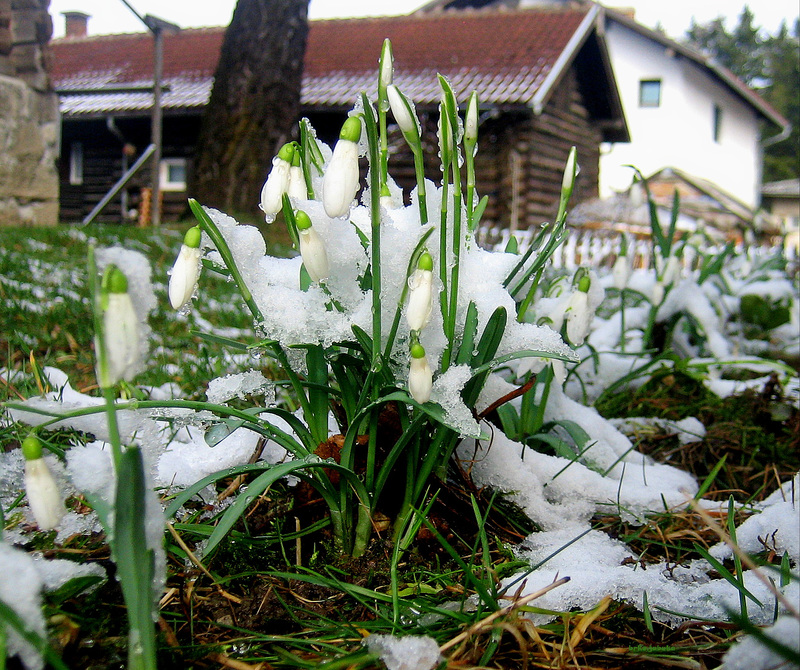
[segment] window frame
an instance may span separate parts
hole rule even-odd
[[[164,158],[160,161],[159,170],[159,186],[162,191],[173,192],[186,191],[186,180],[187,162],[186,158],[176,157],[171,158]],[[184,173],[184,177],[182,181],[175,181],[170,179],[170,169],[173,167],[181,167]]]
[[[661,78],[650,78],[648,79],[641,79],[639,82],[639,108],[659,108],[661,105],[663,83]],[[645,95],[648,85],[657,85],[657,96],[654,102],[651,97]]]

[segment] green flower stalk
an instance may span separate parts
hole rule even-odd
[[[348,214],[359,187],[358,144],[361,134],[361,120],[356,116],[351,116],[344,123],[323,179],[323,204],[327,215],[332,218],[342,217]]]
[[[125,275],[116,265],[109,265],[106,269],[102,281],[99,299],[99,305],[102,317],[102,339],[96,334],[96,349],[105,353],[98,357],[97,376],[99,385],[106,390],[121,381],[130,381],[139,371],[141,364],[141,338],[139,320],[128,292],[128,283]]]
[[[313,282],[318,283],[326,279],[329,273],[329,263],[324,243],[318,233],[314,229],[310,218],[303,210],[295,213],[295,219],[298,233],[299,249],[305,268]]]
[[[408,279],[409,293],[408,305],[406,317],[410,331],[421,331],[428,323],[432,312],[433,276],[433,261],[431,255],[426,251],[420,257],[416,269]]]
[[[271,171],[262,189],[260,207],[269,222],[281,210],[283,194],[288,192],[291,170],[296,149],[296,144],[292,142],[284,145],[274,159]]]
[[[56,528],[66,512],[61,492],[42,455],[42,442],[32,433],[23,440],[21,447],[25,462],[24,477],[26,493],[29,506],[40,529],[44,531]]]
[[[430,400],[432,388],[432,372],[427,359],[425,350],[417,341],[410,347],[410,356],[411,356],[408,380],[408,386],[411,397],[417,402],[423,404]]]
[[[185,306],[191,299],[196,287],[200,272],[202,254],[200,244],[202,235],[199,226],[194,226],[187,231],[178,256],[171,270],[168,289],[169,300],[173,309],[179,310]]]

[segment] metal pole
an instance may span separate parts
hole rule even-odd
[[[161,215],[159,203],[160,199],[160,165],[162,153],[162,130],[161,83],[163,71],[163,31],[161,26],[151,26],[154,39],[154,66],[153,103],[151,127],[151,142],[155,147],[152,160],[151,226],[158,227],[161,222]]]

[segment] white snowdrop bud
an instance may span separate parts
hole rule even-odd
[[[631,275],[631,267],[627,256],[618,256],[613,267],[612,273],[615,287],[620,291],[626,288]]]
[[[295,151],[294,143],[287,143],[282,147],[277,156],[273,159],[272,168],[262,189],[260,207],[270,221],[282,208],[282,198],[289,188],[290,172]]]
[[[381,87],[385,88],[392,84],[393,76],[393,56],[391,42],[388,38],[384,40],[380,61],[380,75],[379,82]]]
[[[194,292],[200,272],[201,262],[201,252],[200,248],[201,232],[199,227],[195,226],[189,229],[186,234],[178,256],[170,273],[168,291],[170,303],[173,309],[178,310],[189,302]]]
[[[567,193],[571,193],[574,187],[574,183],[578,174],[579,170],[577,163],[577,155],[575,147],[571,147],[566,164],[562,180],[562,192]]]
[[[308,193],[305,178],[300,160],[300,154],[296,151],[293,158],[292,165],[289,171],[289,177],[287,191],[288,196],[296,200],[308,200]]]
[[[664,297],[665,290],[664,285],[661,281],[656,281],[653,287],[651,299],[653,305],[660,305]]]
[[[318,233],[314,230],[309,216],[304,211],[297,211],[296,216],[300,251],[306,271],[313,281],[318,283],[328,277],[329,271],[329,266],[327,254],[324,244]]]
[[[340,133],[340,138],[337,142],[323,179],[323,205],[328,216],[332,218],[344,216],[349,213],[351,205],[358,189],[359,181],[358,152],[358,143],[361,133],[361,120],[357,117],[351,116],[345,122]]]
[[[138,372],[141,364],[140,331],[139,320],[127,290],[127,279],[122,271],[112,264],[106,270],[103,280],[101,303],[103,315],[103,345],[105,352],[105,366],[98,365],[98,380],[101,387],[107,388],[122,380],[131,380]],[[100,349],[100,343],[96,342],[96,348]]]
[[[662,276],[661,281],[664,286],[670,286],[679,278],[681,271],[680,259],[672,254],[668,260]]]
[[[416,269],[408,279],[409,293],[408,305],[406,316],[410,330],[418,331],[424,328],[429,322],[432,310],[433,264],[432,257],[427,251],[420,256]]]
[[[477,92],[473,92],[469,99],[465,119],[464,140],[465,146],[474,146],[477,141],[478,133],[478,101]]]
[[[61,493],[54,478],[42,456],[42,446],[40,441],[35,435],[30,435],[22,442],[22,450],[25,461],[25,472],[24,477],[26,493],[28,503],[40,530],[50,530],[57,527],[66,511],[63,502]]]
[[[578,346],[582,345],[588,332],[593,316],[589,308],[589,299],[588,292],[590,287],[591,281],[589,277],[585,275],[580,279],[577,290],[571,296],[565,312],[567,321],[566,328],[567,339],[574,345]]]
[[[430,399],[432,387],[432,372],[427,360],[425,350],[418,342],[412,345],[410,352],[411,357],[408,381],[409,392],[412,398],[417,402],[421,404],[426,402]]]
[[[409,137],[414,138],[419,134],[419,129],[409,101],[399,90],[395,85],[387,86],[387,96],[392,113],[401,131],[408,141]]]

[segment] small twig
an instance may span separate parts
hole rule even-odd
[[[540,590],[515,600],[511,604],[496,611],[472,625],[467,629],[438,648],[441,654],[486,627],[498,618],[505,616],[517,609],[540,597],[550,591],[570,581],[570,577],[563,577],[553,582]]]
[[[493,411],[502,405],[514,399],[523,395],[536,384],[536,375],[533,375],[524,385],[499,398],[477,415],[477,418],[480,420],[484,418]]]
[[[208,654],[207,658],[212,661],[219,663],[221,666],[235,670],[259,670],[266,667],[263,662],[254,665],[231,658],[221,653]]]
[[[221,501],[236,493],[244,481],[245,479],[245,475],[238,475],[225,490],[218,494],[217,500]],[[255,449],[248,461],[248,464],[253,464],[260,458],[267,441],[265,437],[260,437],[258,441]]]
[[[745,553],[715,521],[712,517],[706,510],[702,509],[694,499],[689,499],[689,504],[692,508],[717,535],[739,558],[767,588],[786,609],[790,614],[796,618],[800,618],[800,613],[794,606],[769,579],[750,557],[749,555]]]
[[[214,577],[189,548],[174,528],[172,523],[166,523],[167,528],[180,547],[186,554],[190,561],[206,575],[216,587],[221,595],[225,598],[238,604],[242,602],[240,598],[225,591],[216,581]]]

